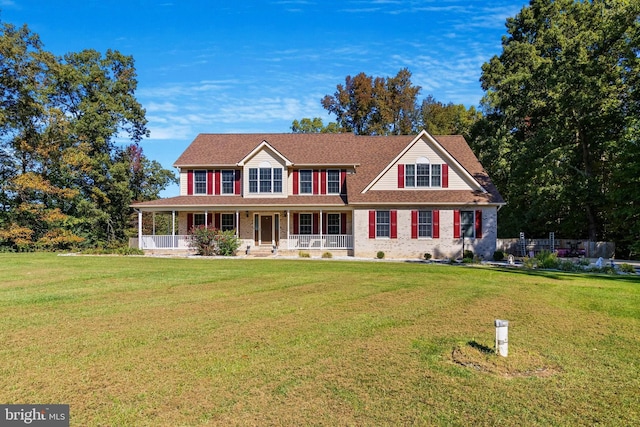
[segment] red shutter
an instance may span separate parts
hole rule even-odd
[[[476,210],[475,215],[475,237],[478,238],[482,238],[482,210]]]
[[[432,213],[432,218],[433,226],[432,235],[434,239],[439,237],[439,211],[435,209]]]
[[[235,170],[235,185],[234,192],[236,195],[240,195],[241,193],[241,171],[239,170]]]
[[[317,170],[313,170],[313,194],[319,194],[319,171]]]
[[[404,164],[398,164],[398,188],[404,188],[405,179],[404,170]]]
[[[220,195],[221,193],[221,171],[219,170],[215,170],[215,193],[216,195]]]
[[[320,191],[322,195],[327,194],[327,170],[322,170],[320,173]]]
[[[443,164],[442,167],[442,188],[448,188],[448,166],[447,164]]]
[[[187,170],[187,193],[188,195],[192,195],[193,193],[193,185],[194,187],[193,179],[194,181],[193,174],[193,170]]]
[[[347,214],[345,213],[341,213],[341,234],[346,234],[347,232]]]
[[[376,211],[372,210],[370,211],[369,212],[369,238],[373,240],[376,236]]]
[[[293,194],[295,195],[299,194],[299,172],[298,170],[294,170],[293,173]]]
[[[294,213],[293,216],[293,234],[299,234],[299,215],[298,213]]]
[[[461,229],[460,224],[460,211],[458,210],[454,210],[453,212],[454,220],[454,224],[453,237],[457,239],[458,238],[460,238],[460,233]]]
[[[347,173],[346,169],[342,169],[341,172],[341,176],[340,180],[341,180],[340,194],[345,194],[346,192],[346,179]]]
[[[211,170],[207,170],[207,185],[206,194],[208,195],[212,195],[213,193],[213,186],[214,182],[213,175],[213,171]]]
[[[397,211],[393,210],[391,211],[390,212],[390,218],[391,222],[390,227],[390,238],[394,238],[393,239],[397,238]]]
[[[411,213],[411,238],[413,239],[417,239],[418,237],[418,211],[412,210]]]
[[[312,226],[313,230],[312,233],[315,234],[319,234],[319,213],[313,213],[312,219],[313,223]]]
[[[215,213],[214,216],[214,227],[219,230],[221,227],[221,214],[219,213]]]
[[[193,226],[193,215],[192,213],[188,213],[187,216],[187,232],[189,232]]]

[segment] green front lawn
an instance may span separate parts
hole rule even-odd
[[[186,259],[130,257],[57,256],[50,254],[0,254],[0,403],[70,403],[71,426],[244,425],[640,425],[640,280],[634,276],[604,276],[411,263],[303,260]],[[509,358],[499,358],[493,354],[496,318],[509,320]]]

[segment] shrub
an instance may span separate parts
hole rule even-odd
[[[299,251],[298,256],[302,258],[310,258],[310,254],[309,252]]]
[[[496,261],[503,261],[505,257],[504,252],[500,250],[498,250],[494,252],[493,256],[493,260]]]
[[[620,265],[620,269],[622,272],[627,273],[635,274],[635,268],[634,266],[627,263],[624,263]]]
[[[382,259],[386,256],[385,255],[383,251],[378,251],[376,256],[377,256],[378,259]]]
[[[424,259],[428,261],[429,260],[433,257],[432,256],[430,253],[426,253],[422,256],[424,256]]]
[[[569,260],[561,260],[560,263],[559,268],[563,271],[572,272],[581,270],[581,267],[578,265]]]
[[[223,231],[219,230],[214,227],[201,225],[202,226],[194,227],[189,231],[190,237],[190,246],[195,249],[198,254],[204,256],[222,255],[225,256],[234,256],[240,245],[240,241],[235,234],[235,230],[231,230]]]
[[[329,259],[333,258],[332,257],[332,253],[330,252],[325,252],[322,254],[322,258]]]
[[[555,269],[559,268],[560,264],[556,254],[551,252],[547,250],[544,250],[535,255],[535,259],[537,263],[537,268],[551,269]]]
[[[463,255],[463,259],[469,259],[473,260],[474,256],[474,255],[473,251],[469,250],[464,250]]]

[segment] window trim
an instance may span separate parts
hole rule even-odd
[[[207,195],[207,185],[208,175],[207,170],[202,169],[198,169],[193,171],[193,195]],[[198,191],[199,185],[202,186],[202,191]],[[198,180],[199,177],[204,179]]]
[[[249,168],[249,194],[282,194],[283,190],[283,169],[280,167],[273,168],[269,167],[259,167],[255,168]],[[269,171],[269,177],[266,179],[266,172]],[[263,188],[267,188],[267,183],[269,188],[263,191]]]
[[[313,169],[300,169],[298,172],[298,186],[299,194],[313,194]],[[308,185],[308,191],[303,191],[303,184]],[[303,179],[304,175],[308,175],[308,179]]]
[[[236,171],[232,169],[223,169],[220,174],[221,186],[220,184],[221,189],[220,193],[224,195],[231,195],[235,194],[235,189]],[[226,191],[225,184],[230,187],[230,191]]]

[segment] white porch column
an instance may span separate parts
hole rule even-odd
[[[175,237],[175,210],[172,210],[172,248],[177,248],[178,244]]]
[[[235,222],[236,226],[236,237],[239,238],[239,229],[240,219],[239,212],[237,209],[235,213],[236,214],[236,218]]]
[[[152,214],[152,235],[156,236],[155,235],[156,233],[156,214],[154,211]]]
[[[287,249],[290,249],[290,241],[289,237],[290,233],[290,211],[288,210],[286,211],[287,223],[287,234],[286,232],[287,240]]]
[[[142,249],[142,212],[140,209],[138,212],[138,249]]]
[[[324,248],[323,235],[323,211],[324,210],[320,209],[319,221],[320,221],[319,227],[320,237],[320,244],[321,249]]]
[[[205,227],[208,227],[208,212],[209,211],[205,210],[204,215],[205,215],[204,219],[205,219],[204,223]]]

